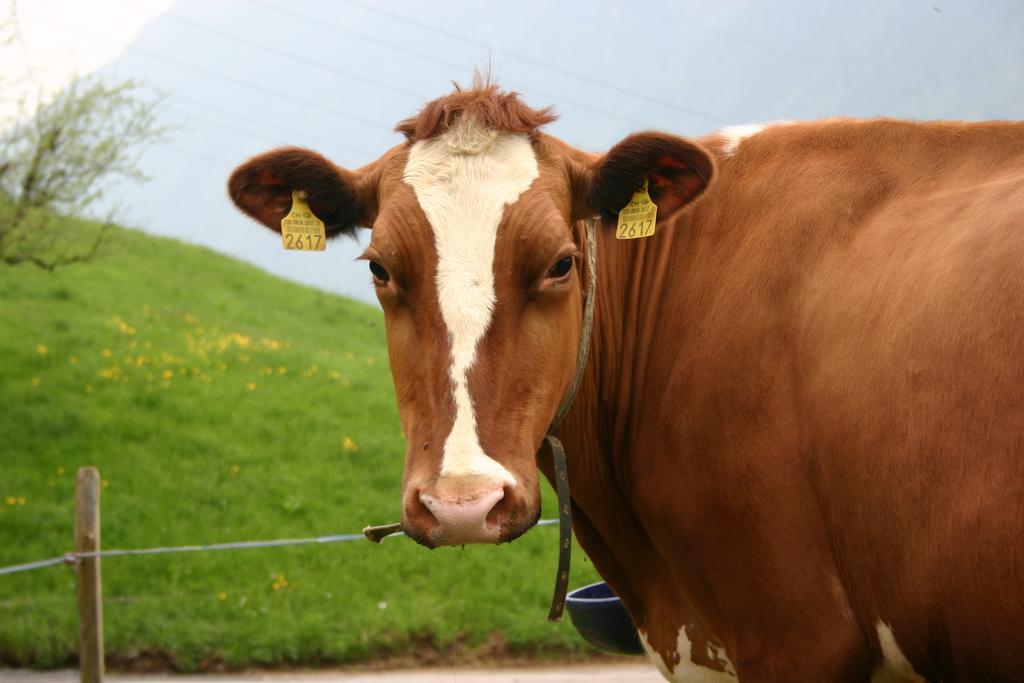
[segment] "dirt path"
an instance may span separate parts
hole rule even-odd
[[[321,671],[311,672],[192,675],[188,676],[160,674],[108,674],[105,679],[110,683],[529,683],[661,683],[663,679],[652,666],[629,664],[625,665],[589,665],[551,668],[477,669],[441,669],[363,673]],[[78,671],[66,670],[51,672],[28,672],[20,670],[0,669],[0,683],[78,683]]]

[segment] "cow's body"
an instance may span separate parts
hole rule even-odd
[[[689,665],[688,643],[677,638],[682,625],[715,634],[719,648],[696,648],[695,657],[761,680],[862,680],[882,654],[886,633],[918,672],[936,680],[1024,680],[1024,192],[1024,126],[835,121],[775,126],[744,140],[732,155],[723,154],[724,135],[702,141],[718,154],[718,178],[693,210],[636,247],[602,237],[594,347],[583,388],[562,434],[567,448],[581,543],[629,606],[650,646],[671,667]]]
[[[532,457],[572,376],[584,278],[558,266],[579,256],[582,217],[615,212],[646,177],[663,220],[652,238],[619,243],[608,226],[601,232],[593,342],[580,391],[559,435],[566,444],[578,537],[600,572],[623,598],[659,667],[673,680],[809,681],[920,680],[1024,680],[1024,364],[1024,125],[830,121],[713,134],[695,143],[653,132],[628,138],[602,157],[584,154],[535,130],[548,118],[487,87],[441,99],[402,126],[410,140],[364,169],[346,172],[303,150],[283,150],[253,159],[233,175],[230,192],[239,206],[272,228],[284,213],[291,189],[310,189],[312,208],[339,231],[359,222],[375,226],[369,256],[384,309],[399,404],[409,441],[403,502],[405,531],[427,545],[512,540],[539,514]]]

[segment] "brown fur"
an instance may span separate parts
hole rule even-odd
[[[478,75],[474,79],[472,87],[467,90],[455,83],[453,93],[429,102],[415,115],[399,123],[395,130],[403,134],[411,142],[432,138],[445,132],[456,119],[463,116],[475,119],[480,126],[499,131],[535,135],[541,127],[557,119],[551,107],[538,110],[528,107],[515,92],[504,92],[486,76]]]
[[[497,307],[469,378],[482,446],[525,483],[497,511],[507,541],[522,532],[539,511],[533,455],[572,376],[580,327],[583,279],[575,272],[568,287],[548,287],[542,273],[568,244],[583,252],[577,219],[600,212],[609,219],[647,176],[659,207],[660,226],[654,238],[618,243],[610,230],[601,231],[594,340],[580,393],[560,433],[568,454],[577,535],[595,565],[621,596],[649,642],[671,668],[677,666],[676,633],[683,627],[695,647],[690,660],[717,670],[726,667],[712,645],[723,645],[741,681],[866,681],[882,657],[875,627],[886,622],[915,671],[933,680],[1016,681],[1024,678],[1024,325],[1024,125],[839,120],[775,126],[744,141],[733,157],[723,154],[716,134],[694,142],[655,132],[628,138],[603,157],[590,156],[536,130],[538,117],[519,116],[502,128],[531,135],[542,176],[505,213],[496,248]],[[403,505],[408,529],[422,542],[431,542],[414,492],[436,482],[443,442],[453,417],[447,374],[448,346],[433,287],[436,262],[430,227],[401,176],[406,157],[401,147],[342,181],[377,199],[370,257],[383,263],[394,277],[380,292],[403,427],[409,436]],[[504,122],[520,106],[487,89],[461,93],[402,125],[412,141],[440,133],[458,112],[504,111],[489,121]],[[245,210],[253,213],[250,194],[233,194]]]

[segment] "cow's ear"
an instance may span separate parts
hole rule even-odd
[[[578,190],[584,193],[585,199],[582,203],[577,202],[577,208],[592,215],[598,214],[613,223],[620,212],[647,179],[649,196],[658,205],[658,223],[668,220],[702,193],[713,179],[715,167],[711,154],[697,144],[678,136],[654,132],[645,132],[628,136],[606,153],[589,164],[584,183],[576,182]]]
[[[354,235],[358,226],[371,226],[377,211],[377,179],[373,165],[354,171],[349,171],[334,164],[321,155],[308,149],[292,147],[275,149],[255,157],[238,167],[232,174],[228,182],[228,191],[231,198],[242,211],[272,230],[280,232],[282,219],[290,212],[293,190],[304,190],[313,213],[324,222],[327,236],[332,237],[341,234]]]

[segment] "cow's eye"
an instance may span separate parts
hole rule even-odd
[[[554,263],[548,271],[546,275],[546,278],[558,280],[565,279],[568,275],[572,268],[573,263],[573,259],[571,256],[567,256]]]
[[[387,270],[378,262],[370,260],[369,263],[369,268],[377,284],[382,284],[387,282],[390,280],[390,276]]]

